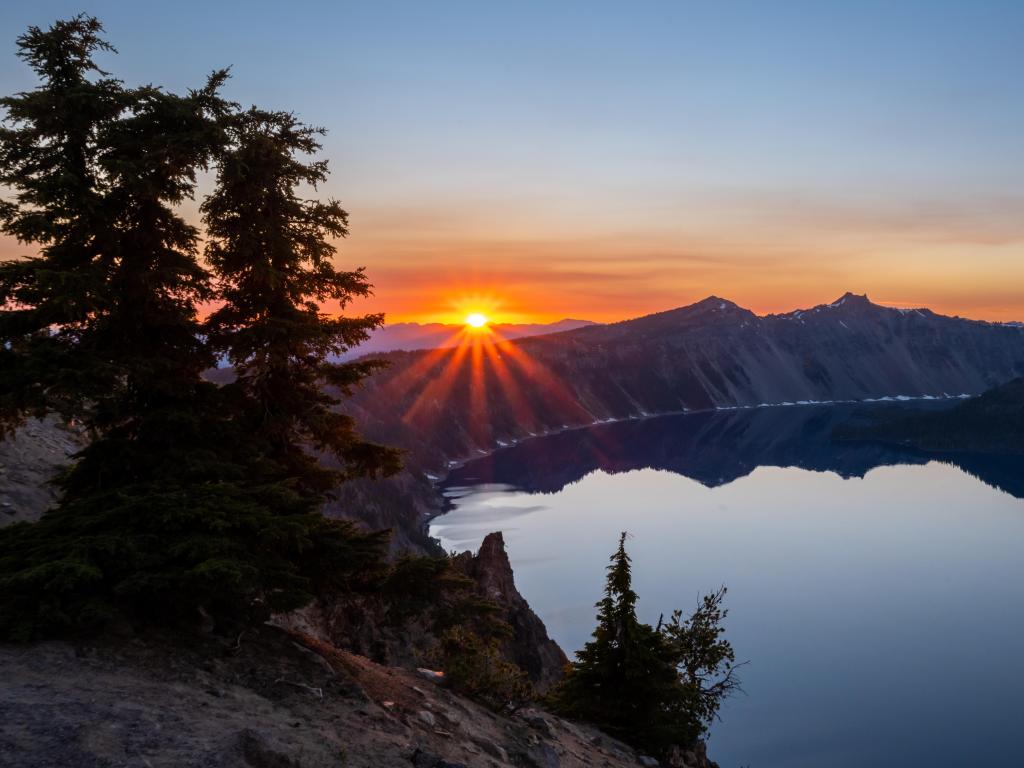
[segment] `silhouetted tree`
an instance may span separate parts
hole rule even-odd
[[[14,200],[0,201],[0,226],[3,232],[40,249],[36,256],[0,263],[0,420],[0,435],[28,412],[40,414],[53,407],[72,413],[90,396],[104,391],[113,379],[100,360],[87,359],[81,348],[97,316],[108,308],[106,255],[112,226],[105,203],[106,183],[101,166],[105,136],[131,99],[120,82],[98,68],[93,57],[96,52],[113,50],[100,36],[102,28],[97,19],[83,16],[55,23],[48,31],[33,26],[18,39],[18,55],[38,74],[40,87],[0,99],[6,117],[0,129],[0,183],[14,191]]]
[[[16,199],[3,205],[4,230],[43,249],[38,258],[0,264],[0,380],[8,421],[61,404],[81,415],[93,438],[61,482],[60,503],[37,523],[0,529],[0,636],[23,638],[100,627],[120,618],[172,624],[205,613],[224,623],[263,620],[271,611],[295,608],[323,591],[367,588],[380,580],[385,535],[361,533],[350,523],[325,519],[320,513],[321,497],[303,482],[315,474],[315,461],[281,438],[287,429],[251,434],[255,410],[236,388],[219,388],[201,376],[217,359],[197,319],[197,302],[218,297],[197,256],[198,231],[181,219],[176,207],[193,193],[197,171],[225,153],[235,109],[217,94],[227,74],[215,72],[204,87],[181,96],[150,86],[131,90],[97,70],[91,55],[107,47],[97,21],[85,16],[19,37],[20,52],[41,78],[38,90],[5,99],[9,125],[0,136],[0,179],[15,191]],[[319,425],[339,424],[313,400],[306,413]],[[303,347],[305,366],[314,368],[325,347],[312,342]],[[260,211],[240,226],[261,230]],[[237,298],[225,278],[228,306]],[[291,470],[306,465],[306,477]]]
[[[206,257],[219,281],[223,306],[213,313],[205,326],[214,349],[226,354],[238,377],[233,385],[251,405],[252,439],[263,441],[269,458],[304,490],[321,493],[334,486],[341,477],[356,477],[390,473],[398,469],[398,452],[360,439],[352,417],[338,411],[339,399],[382,364],[376,360],[336,363],[330,360],[366,339],[369,331],[383,324],[383,315],[331,316],[322,311],[326,302],[336,303],[342,311],[354,297],[367,296],[371,289],[362,268],[344,272],[335,267],[332,260],[336,250],[330,240],[347,235],[347,214],[336,200],[319,201],[300,198],[296,189],[304,184],[315,188],[327,179],[327,161],[307,161],[302,158],[319,151],[321,130],[305,126],[291,114],[251,109],[235,116],[230,124],[231,146],[220,160],[217,188],[201,205],[208,236]],[[309,450],[325,453],[341,462],[342,472],[330,471]]]
[[[687,698],[691,715],[700,723],[702,732],[715,720],[722,701],[742,689],[736,672],[738,666],[732,646],[724,637],[725,630],[722,624],[729,612],[722,607],[727,590],[724,586],[713,593],[702,597],[696,610],[686,619],[682,619],[682,611],[675,610],[668,622],[659,621],[658,629],[667,645],[670,659],[677,669],[681,684],[688,690]]]
[[[564,679],[549,696],[552,707],[562,715],[587,721],[634,746],[657,753],[665,753],[670,747],[692,744],[704,732],[710,703],[701,700],[691,679],[683,676],[686,662],[693,659],[700,668],[709,657],[702,644],[708,636],[721,643],[731,661],[731,650],[714,631],[704,632],[719,616],[712,611],[703,613],[697,621],[703,631],[691,633],[692,619],[682,623],[679,614],[674,615],[674,631],[662,631],[639,621],[636,615],[637,594],[632,590],[631,562],[625,548],[625,532],[609,564],[604,597],[598,604],[597,626],[590,641],[577,654]],[[713,609],[720,603],[712,601]]]

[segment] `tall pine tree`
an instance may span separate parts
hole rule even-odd
[[[0,436],[29,412],[39,415],[55,407],[68,415],[80,410],[89,399],[108,390],[113,379],[101,360],[88,360],[81,352],[82,339],[108,305],[105,262],[111,231],[105,199],[106,181],[100,163],[105,135],[131,99],[120,82],[101,70],[94,59],[96,53],[113,50],[101,37],[102,27],[95,18],[81,16],[57,23],[47,30],[34,26],[18,38],[18,54],[40,78],[39,88],[0,99],[6,117],[0,129],[0,183],[14,191],[14,200],[0,201],[0,228],[23,244],[38,246],[38,255],[0,263]]]
[[[254,439],[264,443],[268,459],[305,491],[322,495],[344,477],[386,474],[398,469],[398,453],[359,438],[352,417],[338,411],[339,399],[380,366],[379,361],[334,362],[330,360],[367,339],[369,331],[383,324],[383,315],[331,316],[322,311],[326,302],[343,310],[353,298],[369,295],[371,287],[362,268],[348,271],[337,270],[332,261],[336,250],[330,239],[347,235],[347,214],[336,200],[318,201],[299,197],[300,185],[315,189],[327,179],[327,162],[304,159],[319,150],[321,130],[305,126],[291,114],[252,109],[235,116],[231,128],[232,145],[220,162],[217,187],[201,206],[208,235],[206,257],[220,283],[224,305],[210,316],[206,326],[213,347],[226,354],[236,371],[235,387],[250,405]],[[328,470],[310,451],[320,452],[340,462],[341,471]]]
[[[257,401],[239,387],[219,388],[200,376],[216,359],[197,318],[197,302],[216,297],[210,277],[197,258],[198,231],[181,218],[177,206],[193,193],[197,170],[225,152],[233,109],[217,94],[226,74],[216,72],[204,87],[181,96],[153,87],[130,89],[100,73],[90,56],[106,47],[97,21],[82,16],[46,30],[32,29],[18,41],[21,53],[41,78],[38,90],[7,99],[9,126],[0,137],[0,175],[17,196],[3,207],[4,230],[43,248],[39,257],[0,265],[0,322],[4,401],[12,422],[30,409],[52,407],[51,392],[68,391],[94,438],[62,481],[61,502],[38,522],[0,529],[0,635],[24,638],[95,629],[123,619],[173,625],[207,614],[224,623],[253,621],[307,603],[317,592],[364,588],[380,577],[383,535],[359,533],[352,524],[325,519],[318,510],[322,499],[293,467],[308,467],[308,477],[318,477],[314,459],[283,441],[283,431],[253,432]],[[309,367],[325,347],[312,341],[304,347]],[[239,298],[224,275],[228,306]],[[241,227],[262,228],[258,211]],[[326,415],[321,421],[353,428]],[[294,334],[296,326],[286,324],[276,328]],[[355,457],[373,453],[355,446]]]

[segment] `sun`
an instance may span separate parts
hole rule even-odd
[[[487,317],[480,313],[470,313],[465,319],[465,323],[472,328],[479,329],[487,325],[489,321]]]

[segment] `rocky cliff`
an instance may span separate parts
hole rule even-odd
[[[415,666],[421,662],[436,638],[431,634],[429,613],[395,621],[396,607],[385,598],[372,598],[355,601],[321,601],[299,611],[274,618],[274,624],[290,631],[296,631],[386,664]],[[568,660],[561,648],[549,637],[545,626],[516,588],[513,573],[501,533],[491,533],[484,540],[478,553],[464,552],[454,557],[452,563],[455,571],[470,578],[475,593],[499,606],[498,618],[506,622],[512,630],[512,636],[504,642],[501,651],[503,656],[520,667],[539,691],[544,692],[563,675]]]
[[[480,595],[498,604],[501,609],[500,617],[512,627],[513,635],[504,645],[502,654],[525,671],[539,691],[544,692],[561,679],[568,660],[561,648],[549,637],[545,626],[516,588],[512,569],[506,552],[502,533],[497,532],[486,535],[476,556],[467,551],[455,558],[455,567],[474,580]]]

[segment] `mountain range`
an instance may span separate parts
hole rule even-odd
[[[943,316],[926,309],[897,309],[874,304],[865,296],[848,293],[833,302],[783,314],[760,316],[727,300],[713,296],[692,305],[631,320],[508,341],[476,341],[468,348],[386,354],[389,365],[350,404],[368,435],[409,450],[413,463],[443,471],[445,461],[454,462],[539,434],[600,422],[678,412],[775,404],[950,397],[977,394],[1024,374],[1024,328],[1018,323],[998,323]]]

